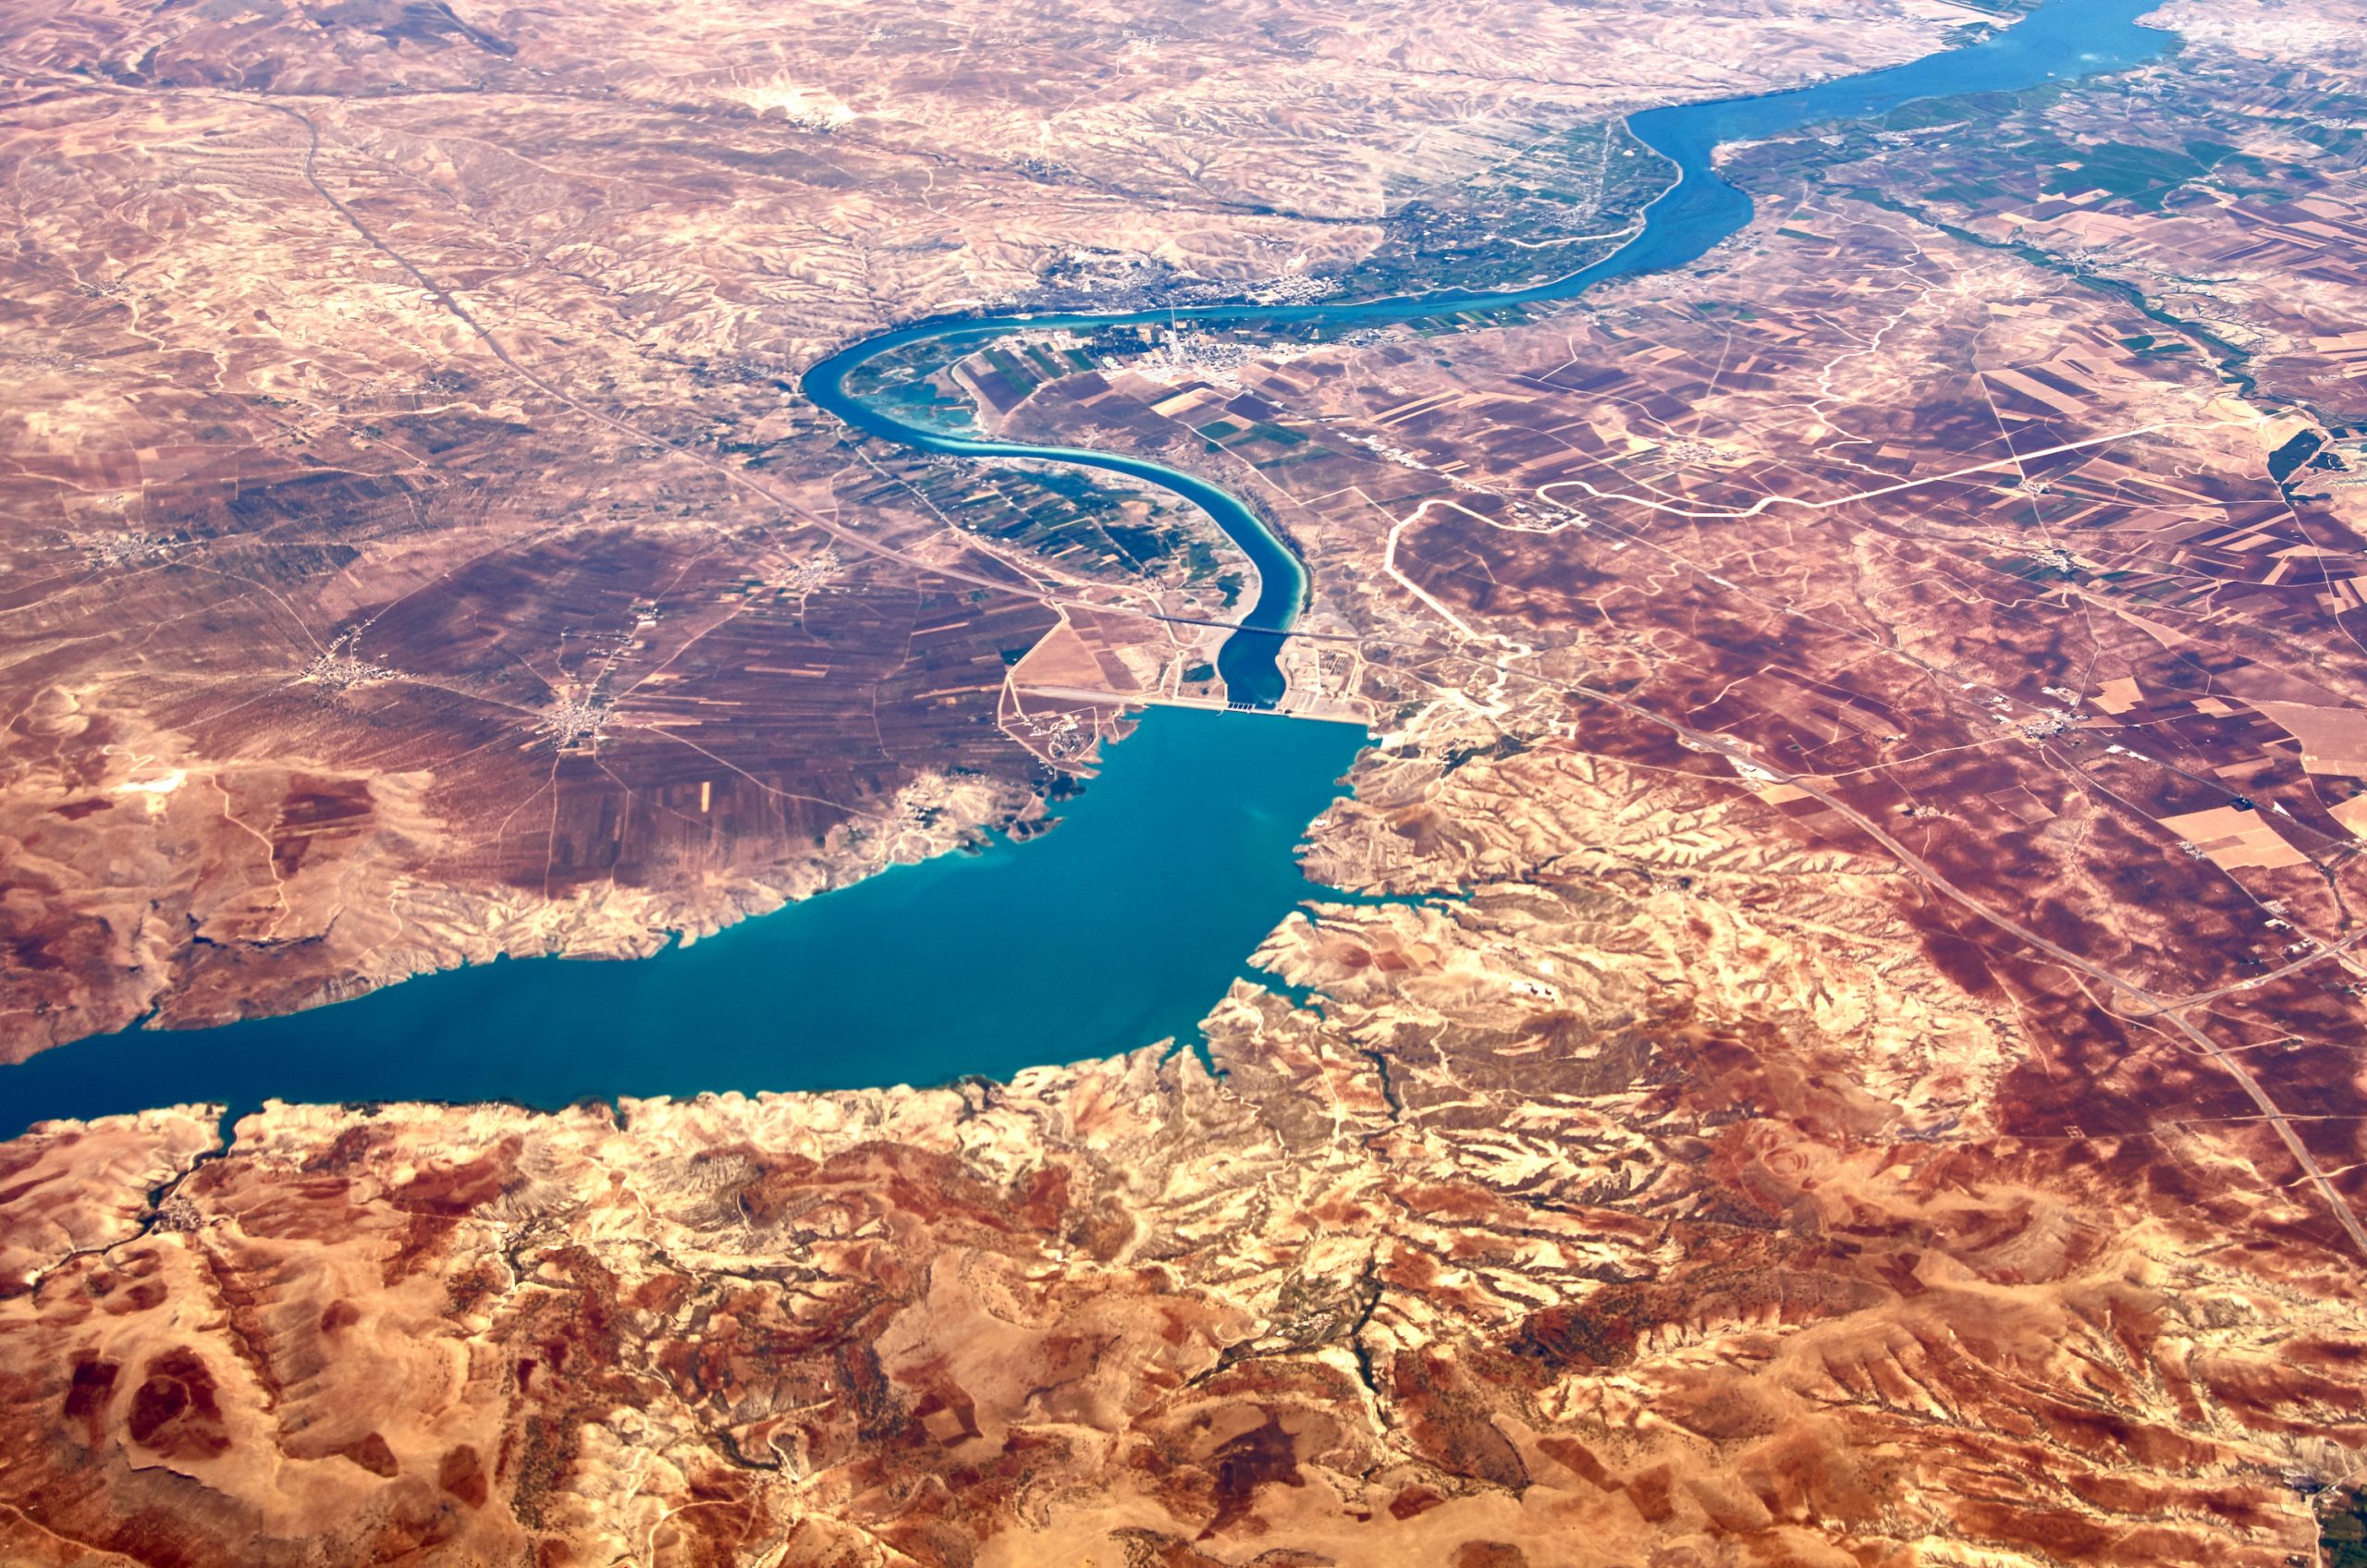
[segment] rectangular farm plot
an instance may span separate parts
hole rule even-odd
[[[2258,814],[2231,806],[2223,806],[2161,819],[2161,824],[2223,870],[2231,872],[2244,868],[2280,869],[2306,864],[2307,858],[2293,848]]]
[[[2252,704],[2264,716],[2294,736],[2301,743],[2300,764],[2307,773],[2367,778],[2367,711],[2348,707],[2327,707],[2293,703],[2263,701]]]

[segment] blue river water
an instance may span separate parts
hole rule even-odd
[[[926,450],[956,455],[1050,459],[1159,484],[1206,510],[1249,557],[1261,577],[1260,592],[1220,653],[1217,667],[1233,700],[1271,708],[1285,692],[1276,658],[1305,602],[1306,580],[1302,563],[1263,519],[1240,500],[1200,478],[1126,455],[961,437],[903,421],[848,391],[847,377],[866,362],[915,343],[981,341],[1015,332],[1178,324],[1246,327],[1318,323],[1347,327],[1569,299],[1605,280],[1685,266],[1749,223],[1751,198],[1715,174],[1711,155],[1721,143],[1765,137],[1820,122],[1876,117],[1919,98],[2027,89],[2048,81],[2126,68],[2159,55],[2170,35],[2135,23],[2160,0],[2047,0],[2027,18],[1981,43],[1887,68],[1770,95],[1653,108],[1629,116],[1629,130],[1673,164],[1679,178],[1648,207],[1639,234],[1613,254],[1583,269],[1527,288],[1490,292],[1446,289],[1380,300],[1281,306],[1222,304],[1101,314],[1042,313],[922,321],[864,339],[815,364],[800,386],[807,398],[855,428]]]
[[[1291,851],[1366,739],[1356,727],[1233,714],[1154,709],[1047,836],[890,872],[642,962],[504,962],[434,975],[308,1013],[189,1032],[134,1030],[55,1049],[0,1072],[0,1138],[40,1118],[104,1114],[173,1103],[224,1101],[235,1115],[270,1096],[292,1101],[506,1100],[547,1108],[592,1097],[934,1083],[1108,1054],[1171,1036],[1188,1039],[1260,937],[1299,901],[1334,896],[1304,881]],[[1125,456],[971,440],[906,424],[849,395],[845,377],[866,360],[919,340],[1188,320],[1218,325],[1375,323],[1568,298],[1602,280],[1686,265],[1748,221],[1751,202],[1710,168],[1714,146],[1826,120],[1878,116],[1917,97],[2019,89],[2135,64],[2160,53],[2169,35],[2134,25],[2154,0],[2048,0],[2028,18],[1987,42],[1897,67],[1765,97],[1647,110],[1629,120],[1636,135],[1671,159],[1681,178],[1650,207],[1639,236],[1605,261],[1534,288],[1299,306],[1216,306],[1110,315],[1041,315],[920,323],[863,341],[816,364],[803,387],[815,401],[862,430],[941,453],[1055,459],[1162,484],[1206,509],[1257,565],[1262,588],[1219,662],[1235,700],[1270,708],[1284,693],[1274,656],[1305,602],[1306,572],[1285,542],[1234,496],[1187,474]]]

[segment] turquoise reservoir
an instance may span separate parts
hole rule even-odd
[[[0,1139],[43,1117],[82,1117],[190,1101],[224,1101],[240,1112],[263,1101],[509,1100],[548,1109],[584,1098],[937,1083],[1116,1053],[1171,1036],[1190,1040],[1260,939],[1301,901],[1328,896],[1300,875],[1294,851],[1366,741],[1355,726],[1166,707],[1151,710],[1048,834],[895,869],[644,962],[505,961],[423,977],[327,1008],[196,1032],[132,1030],[54,1049],[0,1072]]]

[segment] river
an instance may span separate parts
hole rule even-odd
[[[892,871],[643,962],[501,962],[418,979],[326,1009],[195,1032],[129,1031],[61,1047],[0,1072],[0,1138],[40,1118],[95,1115],[175,1103],[220,1100],[236,1114],[263,1101],[506,1100],[549,1108],[589,1097],[925,1084],[1109,1054],[1170,1036],[1189,1039],[1260,937],[1300,901],[1334,896],[1303,879],[1291,852],[1365,740],[1355,727],[1239,715],[1154,709],[1049,835]],[[1351,325],[1572,297],[1606,279],[1685,265],[1749,221],[1750,202],[1711,169],[1715,146],[1820,121],[1879,115],[1919,96],[2012,90],[2150,59],[2169,36],[2134,24],[2152,0],[2051,0],[2005,32],[1958,51],[1791,92],[1643,111],[1628,124],[1679,171],[1628,245],[1594,265],[1530,289],[1291,306],[1214,306],[1105,315],[1026,315],[921,323],[866,339],[816,364],[804,380],[806,395],[858,429],[937,452],[1058,459],[1163,485],[1206,510],[1257,566],[1260,588],[1218,665],[1236,700],[1270,708],[1284,693],[1275,657],[1306,595],[1304,567],[1256,512],[1212,484],[1136,458],[956,437],[902,423],[846,393],[847,374],[876,356],[920,340],[1189,320],[1240,326],[1318,321]]]
[[[2048,0],[2029,17],[1982,43],[1872,72],[1772,94],[1651,109],[1629,116],[1629,130],[1673,164],[1678,179],[1648,207],[1637,236],[1598,263],[1536,287],[1489,293],[1448,289],[1380,300],[1283,306],[1213,305],[1098,314],[1047,312],[922,321],[864,339],[816,363],[802,381],[803,395],[852,427],[927,451],[963,456],[1049,459],[1150,481],[1199,506],[1258,569],[1260,591],[1220,655],[1218,668],[1234,700],[1270,708],[1284,692],[1276,655],[1305,603],[1306,579],[1303,565],[1264,520],[1240,500],[1196,476],[1128,455],[961,437],[909,423],[849,393],[847,378],[865,363],[916,343],[984,340],[1015,332],[1194,323],[1239,327],[1318,323],[1347,328],[1480,309],[1566,300],[1612,278],[1674,269],[1696,260],[1751,221],[1750,197],[1715,174],[1711,156],[1721,143],[1759,139],[1822,121],[1874,117],[1920,97],[2023,90],[2052,80],[2120,69],[2159,55],[2170,35],[2135,24],[2159,0]]]

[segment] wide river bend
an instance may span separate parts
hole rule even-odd
[[[865,364],[919,342],[963,344],[1022,332],[1180,324],[1244,328],[1318,323],[1343,327],[1412,320],[1458,312],[1568,300],[1609,279],[1676,268],[1695,261],[1751,221],[1752,200],[1714,172],[1711,154],[1723,143],[1762,139],[1814,123],[1877,117],[1918,98],[2026,89],[2053,80],[2116,70],[2153,57],[2169,35],[2135,24],[2158,0],[2048,0],[2027,18],[1984,42],[1880,70],[1768,95],[1655,108],[1629,116],[1629,130],[1674,166],[1678,178],[1649,206],[1637,237],[1595,264],[1531,288],[1498,291],[1441,290],[1373,300],[1274,306],[1223,304],[1109,313],[1027,313],[916,322],[862,340],[816,363],[800,387],[810,399],[855,429],[930,452],[971,457],[1047,459],[1162,485],[1209,514],[1257,568],[1261,590],[1220,655],[1219,670],[1234,700],[1270,708],[1283,694],[1276,656],[1306,598],[1304,565],[1258,515],[1233,495],[1196,476],[1130,455],[963,437],[910,423],[850,393],[848,379]]]

